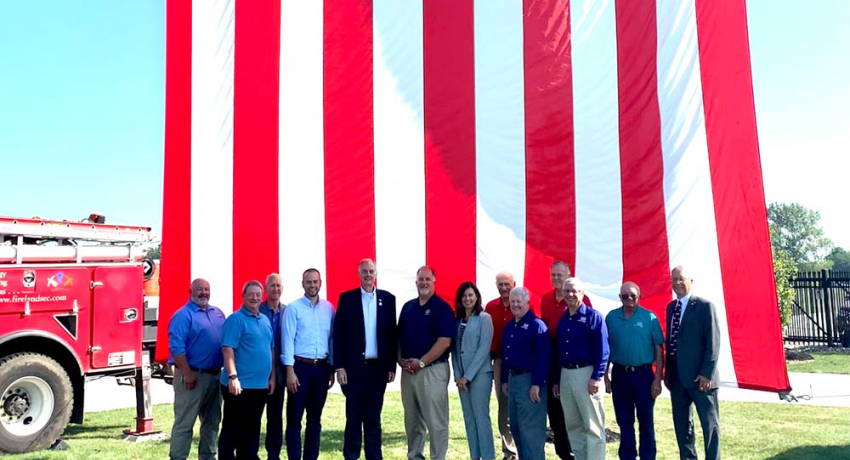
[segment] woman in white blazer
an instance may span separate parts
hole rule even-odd
[[[458,324],[451,355],[453,370],[461,401],[471,458],[475,460],[495,460],[494,441],[490,417],[490,396],[493,379],[493,371],[490,358],[490,349],[493,336],[493,326],[491,316],[483,311],[480,292],[473,282],[464,282],[457,290],[455,306]]]

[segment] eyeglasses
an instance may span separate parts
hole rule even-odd
[[[638,296],[634,294],[620,294],[619,297],[622,300],[637,300]]]

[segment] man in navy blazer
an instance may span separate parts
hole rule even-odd
[[[344,435],[343,456],[346,460],[359,459],[363,437],[366,460],[381,460],[381,413],[386,385],[395,379],[397,351],[396,299],[387,291],[376,289],[375,284],[377,273],[375,263],[370,259],[363,259],[358,266],[358,273],[361,283],[359,288],[344,292],[340,295],[333,328],[334,368],[346,400],[346,423]]]
[[[667,305],[666,371],[664,381],[670,392],[674,427],[682,460],[696,460],[697,456],[691,407],[695,406],[703,431],[706,460],[720,460],[720,441],[718,395],[718,375],[717,364],[721,337],[715,306],[709,301],[691,294],[692,279],[685,267],[677,266],[671,272],[672,288],[678,298]]]

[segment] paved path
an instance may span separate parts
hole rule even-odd
[[[797,398],[796,404],[839,407],[850,407],[850,375],[789,373],[793,390],[791,394]],[[104,378],[86,383],[85,412],[95,412],[121,408],[135,407],[135,389],[130,386],[119,386],[114,378]],[[724,401],[753,402],[790,404],[781,400],[776,393],[730,388],[720,388],[720,398]],[[152,379],[152,404],[164,404],[173,402],[173,388],[160,379]],[[400,391],[399,378],[388,387],[388,391]],[[331,391],[339,394],[339,385],[335,385]],[[670,397],[666,390],[661,397]],[[455,390],[454,384],[450,384],[450,389]]]

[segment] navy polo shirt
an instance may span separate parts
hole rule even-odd
[[[259,312],[255,315],[244,306],[225,320],[222,337],[222,346],[233,348],[236,371],[242,388],[247,389],[262,389],[267,388],[272,369],[272,355],[273,341],[271,324],[267,316]],[[230,381],[226,372],[221,373],[221,384],[227,386]]]
[[[588,308],[582,303],[576,313],[571,315],[569,309],[565,312],[558,324],[556,335],[558,350],[558,362],[563,367],[571,365],[590,365],[594,368],[591,378],[595,380],[601,379],[606,370],[609,354],[608,331],[602,314],[595,310]]]
[[[418,297],[405,303],[400,314],[398,325],[400,353],[403,359],[421,359],[433,346],[439,338],[453,338],[456,331],[456,325],[453,312],[450,306],[437,295],[433,295],[424,305],[420,305]],[[449,349],[435,361],[444,361],[448,359]]]
[[[551,339],[545,322],[535,316],[530,309],[520,320],[510,319],[503,329],[501,356],[502,356],[501,381],[507,384],[509,371],[523,371],[532,373],[532,385],[545,386],[547,380],[551,356]]]

